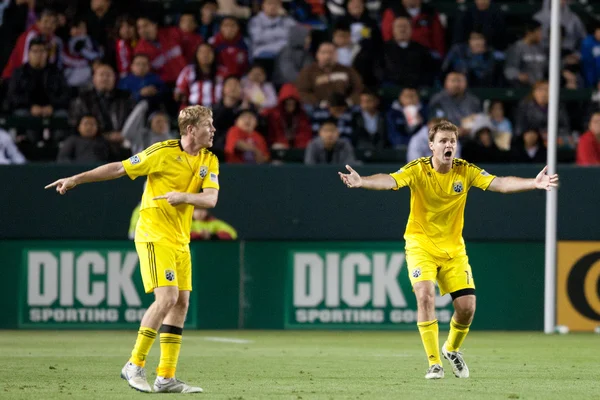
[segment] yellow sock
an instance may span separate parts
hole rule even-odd
[[[157,369],[157,376],[165,378],[173,378],[175,375],[176,367],[180,351],[182,340],[182,328],[168,325],[163,325],[161,329],[160,338],[160,342],[161,352],[159,365]]]
[[[439,347],[439,335],[438,322],[436,319],[431,321],[419,322],[417,324],[428,360],[430,366],[434,364],[441,364],[440,354]]]
[[[467,335],[469,331],[470,324],[465,325],[457,323],[453,317],[450,324],[450,329],[447,341],[446,349],[453,352],[458,351]]]
[[[157,333],[157,331],[151,328],[144,327],[140,327],[135,345],[132,351],[130,360],[128,361],[138,366],[143,367],[145,366],[146,358],[155,340]]]

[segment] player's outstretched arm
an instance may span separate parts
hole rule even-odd
[[[343,183],[350,188],[363,188],[373,190],[390,190],[397,187],[397,183],[390,175],[384,174],[378,174],[365,177],[362,177],[348,165],[345,166],[350,173],[348,174],[338,173]]]
[[[535,177],[537,178],[530,179],[515,177],[496,177],[489,185],[488,189],[492,191],[504,193],[513,193],[533,190],[538,189],[549,191],[558,186],[559,179],[558,174],[548,175],[546,174],[548,166],[547,166]]]
[[[216,207],[218,199],[218,190],[213,188],[205,188],[202,193],[171,192],[166,193],[166,194],[154,197],[153,200],[166,200],[170,205],[175,206],[182,204],[189,204],[199,208],[203,208],[207,209]]]
[[[80,174],[65,178],[62,178],[46,186],[45,189],[55,187],[57,192],[63,195],[69,190],[80,184],[116,179],[125,175],[126,173],[124,168],[122,162],[114,162],[112,163],[106,164],[89,171],[84,172]]]

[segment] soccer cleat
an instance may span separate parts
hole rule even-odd
[[[154,383],[154,392],[159,393],[203,393],[203,388],[191,386],[175,378],[171,378],[167,379],[157,377]]]
[[[426,379],[440,379],[444,378],[444,371],[443,367],[439,364],[434,364],[429,367],[425,376]]]
[[[145,369],[134,364],[128,361],[123,368],[121,372],[121,378],[127,381],[130,387],[141,392],[149,393],[153,391],[147,381]]]
[[[448,351],[446,348],[446,341],[442,347],[442,353],[444,358],[449,361],[452,367],[454,375],[458,378],[469,378],[469,370],[463,358],[461,353],[457,351],[455,352]]]

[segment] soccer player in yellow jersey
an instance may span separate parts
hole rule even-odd
[[[192,270],[189,246],[193,208],[214,208],[217,202],[219,189],[219,165],[217,157],[206,149],[212,146],[215,129],[211,109],[200,106],[191,106],[180,111],[178,121],[181,139],[160,142],[122,162],[110,163],[77,175],[57,180],[45,188],[55,187],[61,195],[80,184],[114,179],[127,175],[132,179],[147,175],[147,183],[142,196],[140,215],[135,234],[135,245],[139,257],[141,273],[146,293],[154,292],[155,300],[144,315],[130,359],[122,369],[121,376],[133,388],[143,392],[152,392],[151,388],[146,379],[145,368],[146,358],[159,330],[161,353],[153,392],[180,393],[194,393],[203,392],[201,388],[188,385],[174,377],[181,346],[183,328],[192,288]]]
[[[405,232],[406,256],[409,275],[417,301],[417,324],[429,363],[429,368],[425,376],[428,380],[444,378],[444,371],[441,363],[438,338],[438,324],[435,314],[435,281],[442,294],[450,293],[455,311],[452,317],[448,338],[442,347],[442,355],[450,362],[455,376],[462,378],[469,378],[469,370],[459,350],[469,330],[473,317],[476,303],[475,286],[462,235],[466,198],[470,187],[504,193],[513,193],[537,189],[550,190],[558,184],[558,175],[547,176],[545,167],[533,180],[514,177],[497,177],[463,160],[454,158],[458,137],[458,128],[450,122],[444,121],[431,127],[429,134],[429,146],[432,151],[432,157],[423,157],[409,163],[396,172],[362,177],[348,165],[349,174],[339,173],[342,181],[350,188],[362,188],[376,190],[395,190],[407,186],[411,189],[410,212]]]

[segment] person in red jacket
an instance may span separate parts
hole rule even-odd
[[[393,22],[397,17],[406,16],[411,20],[412,30],[411,40],[412,40],[428,48],[432,53],[435,58],[442,59],[445,55],[444,28],[441,23],[438,12],[434,8],[429,5],[422,5],[422,0],[403,0],[395,2],[383,12],[381,26],[383,41],[393,40]]]
[[[2,73],[2,79],[6,79],[10,78],[14,70],[28,62],[28,55],[29,43],[34,39],[40,37],[49,45],[48,64],[54,64],[60,67],[61,56],[63,49],[63,41],[54,34],[57,28],[57,13],[49,9],[45,9],[40,13],[36,23],[20,35],[7,63]]]
[[[176,29],[180,36],[180,41],[184,58],[189,65],[194,62],[196,58],[196,51],[200,45],[204,42],[203,37],[196,33],[198,26],[195,13],[191,11],[184,11],[180,17],[178,27]]]
[[[266,141],[261,134],[256,131],[257,122],[257,118],[253,111],[249,110],[242,110],[237,118],[234,126],[230,128],[226,135],[225,150],[225,159],[227,163],[263,164],[269,161],[270,156]]]
[[[127,16],[122,16],[117,19],[116,26],[116,35],[118,38],[115,45],[116,47],[117,70],[120,78],[124,78],[130,71],[134,49],[137,43],[137,35],[135,23],[135,20]]]
[[[580,137],[577,147],[576,160],[576,164],[582,166],[596,166],[600,165],[600,111],[596,111],[591,116],[589,124],[589,130]]]
[[[169,28],[158,29],[158,24],[148,17],[144,16],[137,19],[137,28],[140,40],[135,49],[136,54],[140,53],[148,55],[153,69],[167,85],[174,85],[180,72],[186,65],[177,31]]]
[[[232,17],[224,17],[221,23],[219,32],[209,41],[215,50],[218,69],[218,75],[224,78],[231,75],[242,77],[247,71],[249,66],[248,57],[248,49],[243,39],[238,21]]]
[[[293,84],[287,83],[282,86],[279,93],[278,101],[278,105],[264,112],[268,127],[268,143],[273,148],[299,148],[304,149],[312,138],[312,131],[309,118],[301,105],[297,88]]]

